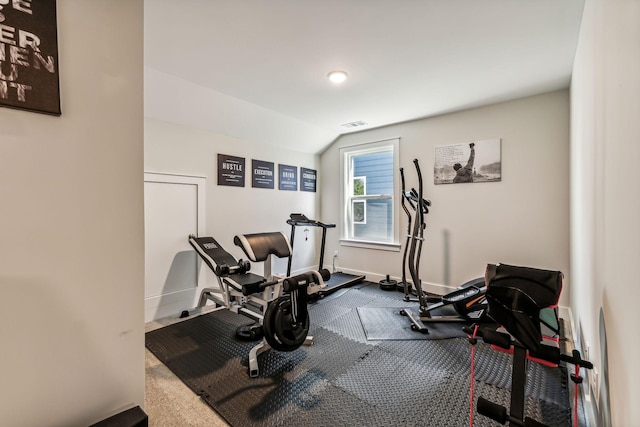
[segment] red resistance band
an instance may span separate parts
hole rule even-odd
[[[590,362],[582,360],[579,354],[574,350],[573,359],[563,359],[574,364],[574,373],[570,377],[574,385],[574,396],[573,419],[573,423],[574,427],[578,427],[578,408],[579,386],[583,381],[583,377],[580,376],[581,364],[582,362],[587,369],[593,368]],[[475,362],[475,346],[477,343],[478,324],[475,324],[471,335],[467,334],[468,340],[472,346],[471,355],[470,380],[470,427],[473,427],[474,405],[475,373],[474,374]]]
[[[478,329],[477,323],[474,327],[473,332],[471,336],[468,335],[468,339],[472,346],[471,357],[470,380],[470,427],[473,427],[474,403],[475,374],[474,372],[475,360],[475,344],[478,342],[476,337]]]

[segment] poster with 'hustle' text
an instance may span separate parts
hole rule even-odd
[[[245,187],[245,158],[222,154],[218,154],[218,185],[228,186]]]

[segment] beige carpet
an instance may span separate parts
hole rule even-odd
[[[179,427],[188,426],[227,427],[228,425],[215,411],[194,393],[149,351],[146,350],[145,365],[146,369],[145,410],[149,418],[149,427]]]
[[[210,406],[190,389],[148,350],[145,348],[145,405],[144,409],[149,418],[149,427],[225,427],[229,426]],[[145,327],[146,332],[184,320],[179,318],[171,317],[147,323]],[[193,310],[192,315],[204,314],[215,309],[214,307],[208,307],[201,309]]]

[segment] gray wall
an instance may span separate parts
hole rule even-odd
[[[283,222],[291,211],[301,211],[327,222],[339,221],[339,182],[337,153],[340,146],[401,136],[401,164],[408,170],[416,157],[427,171],[433,162],[433,146],[502,137],[503,182],[499,183],[435,187],[427,178],[425,190],[434,203],[430,216],[421,277],[429,283],[453,285],[480,275],[486,262],[506,262],[559,269],[568,274],[562,304],[571,306],[584,344],[588,343],[601,379],[608,376],[613,425],[633,425],[637,417],[636,402],[640,389],[632,374],[639,344],[632,339],[640,290],[636,285],[640,235],[637,218],[640,205],[634,163],[640,156],[638,59],[639,3],[587,0],[571,92],[572,149],[569,163],[569,95],[564,91],[344,136],[318,159],[301,153],[270,151],[251,143],[158,122],[146,123],[145,160],[143,154],[142,79],[142,1],[58,1],[59,55],[63,116],[54,117],[0,108],[0,213],[0,335],[3,339],[0,425],[85,426],[144,400],[143,240],[143,170],[208,176],[208,228],[215,235],[223,223],[222,240],[229,241],[234,233],[288,228]],[[240,194],[211,184],[217,152],[319,168],[319,194],[246,189]],[[337,230],[329,233],[327,264],[334,250],[340,250],[339,264],[367,273],[373,278],[386,273],[401,275],[401,253],[341,247]],[[606,323],[609,363],[604,364],[599,319],[601,309]],[[306,255],[299,268],[314,264],[315,241],[302,246]],[[444,231],[450,236],[450,269],[445,272]],[[569,247],[569,164],[571,164],[571,251]]]
[[[206,234],[214,237],[229,252],[237,258],[246,258],[241,249],[234,246],[233,237],[237,234],[242,234],[271,231],[282,231],[288,236],[291,228],[285,223],[291,212],[302,212],[312,219],[317,216],[318,193],[295,191],[281,191],[277,189],[277,177],[274,189],[251,188],[250,161],[256,159],[275,163],[276,174],[279,163],[298,166],[298,174],[301,167],[317,169],[318,160],[316,156],[218,134],[211,131],[145,118],[145,171],[189,175],[206,177]],[[304,234],[304,228],[297,227],[292,271],[307,269],[318,263],[315,254],[320,242],[319,228],[309,227],[309,232]],[[246,158],[247,169],[244,188],[217,185],[217,157],[219,153]],[[274,273],[286,273],[287,260],[276,260]],[[251,271],[262,272],[262,265],[254,265]],[[213,274],[208,274],[208,281],[213,280]],[[304,240],[306,234],[310,239]]]
[[[0,426],[86,426],[126,408],[144,403],[144,330],[143,307],[144,270],[143,211],[143,51],[142,47],[143,1],[78,1],[57,1],[60,80],[62,117],[55,117],[4,108],[0,109],[0,332],[2,339],[0,406]]]
[[[437,286],[445,285],[454,286],[483,275],[486,264],[497,262],[559,270],[567,276],[566,287],[561,300],[561,305],[568,305],[570,291],[569,254],[569,92],[564,90],[514,101],[343,136],[321,155],[321,215],[324,220],[339,223],[340,209],[339,147],[400,137],[400,166],[404,168],[408,187],[418,187],[412,160],[418,158],[423,172],[425,197],[432,201],[431,211],[427,217],[426,239],[423,249],[420,274],[422,281]],[[495,183],[433,185],[434,147],[493,138],[502,138],[502,181]],[[385,274],[401,278],[402,252],[397,252],[341,246],[335,233],[328,239],[326,256],[330,258],[338,249],[338,264],[364,273],[373,281]],[[405,236],[406,216],[401,212],[400,235]],[[446,234],[449,240],[446,252]]]
[[[597,378],[591,373],[589,383],[594,392],[590,398],[598,404],[599,425],[637,426],[640,412],[636,403],[640,397],[640,386],[636,368],[640,344],[637,339],[638,303],[640,296],[638,262],[640,257],[640,192],[636,165],[640,157],[640,56],[640,1],[603,1],[587,0],[585,8],[571,86],[571,152],[572,233],[571,237],[573,289],[571,302],[583,348],[589,348],[589,357],[594,363]],[[609,404],[612,424],[608,424]]]

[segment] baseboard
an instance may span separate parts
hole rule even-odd
[[[91,425],[91,427],[145,427],[149,426],[147,414],[138,406],[134,407],[114,415],[95,424]]]
[[[452,291],[456,289],[455,287],[445,285],[422,281],[422,286],[424,290],[431,293],[440,294],[445,294]],[[365,275],[365,280],[373,282],[379,282],[382,280],[386,280],[386,275],[382,275],[377,273],[365,272],[357,270],[346,269],[342,268],[337,268],[338,271],[342,271],[344,273],[358,275]],[[401,282],[403,278],[389,275],[389,279]]]

